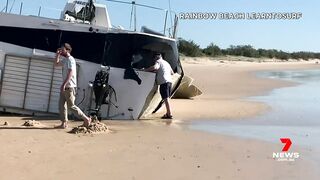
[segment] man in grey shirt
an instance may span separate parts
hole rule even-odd
[[[66,110],[70,109],[73,113],[79,117],[84,120],[84,126],[88,127],[89,126],[91,122],[91,118],[85,115],[75,104],[75,91],[77,87],[76,63],[74,58],[71,55],[72,48],[70,44],[66,43],[63,46],[57,50],[56,57],[56,65],[61,65],[63,69],[62,71],[63,83],[60,88],[60,94],[59,107],[60,115],[62,123],[61,124],[58,128],[67,128],[68,116],[68,111]]]
[[[167,111],[165,115],[160,118],[165,119],[171,119],[173,118],[171,108],[170,101],[169,101],[171,93],[172,81],[172,76],[174,73],[169,63],[163,59],[161,54],[160,53],[156,53],[154,56],[155,64],[152,66],[144,70],[147,71],[152,72],[156,72],[156,81],[157,85],[160,85],[160,92],[161,96],[165,103],[166,107],[166,111]]]

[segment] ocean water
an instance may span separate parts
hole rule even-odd
[[[258,73],[257,76],[263,78],[269,78],[278,79],[297,82],[296,86],[276,89],[263,96],[251,97],[246,100],[261,102],[265,103],[271,107],[271,111],[256,117],[246,119],[230,120],[226,120],[222,121],[218,120],[202,121],[193,123],[189,126],[191,129],[204,131],[245,138],[255,139],[267,141],[275,143],[281,143],[279,139],[285,137],[290,138],[293,144],[305,147],[311,151],[320,149],[320,70],[305,70],[301,71],[274,71]]]

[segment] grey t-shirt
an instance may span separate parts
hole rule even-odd
[[[77,83],[76,64],[75,59],[71,56],[67,57],[63,57],[61,58],[61,62],[63,65],[62,69],[62,73],[63,81],[67,78],[69,68],[70,69],[72,69],[72,76],[68,83],[67,81],[66,87],[77,87]]]

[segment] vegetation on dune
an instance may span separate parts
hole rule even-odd
[[[193,57],[197,57],[205,55],[202,52],[202,50],[199,45],[198,45],[194,42],[191,40],[187,41],[183,39],[179,39],[178,43],[178,47],[179,51],[180,52],[187,56]]]
[[[218,46],[213,43],[209,44],[206,48],[202,49],[198,44],[191,40],[188,41],[181,38],[179,38],[178,42],[178,46],[179,52],[186,56],[194,57],[207,56],[211,57],[231,55],[234,56],[241,56],[253,58],[272,58],[284,60],[295,59],[301,59],[305,60],[314,59],[320,59],[320,53],[308,52],[302,52],[304,51],[288,53],[280,50],[270,49],[256,49],[250,45],[241,45],[233,46],[233,45],[226,49],[222,49]]]

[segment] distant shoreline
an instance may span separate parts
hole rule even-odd
[[[222,64],[224,60],[225,61],[251,62],[260,62],[258,63],[265,62],[309,62],[320,63],[320,59],[315,58],[313,59],[306,60],[300,59],[290,59],[286,60],[274,58],[263,58],[265,57],[257,58],[252,57],[236,56],[229,56],[231,55],[221,56],[212,57],[210,56],[192,57],[188,56],[180,55],[180,60],[183,61],[209,61],[207,60],[214,61],[220,61]]]

